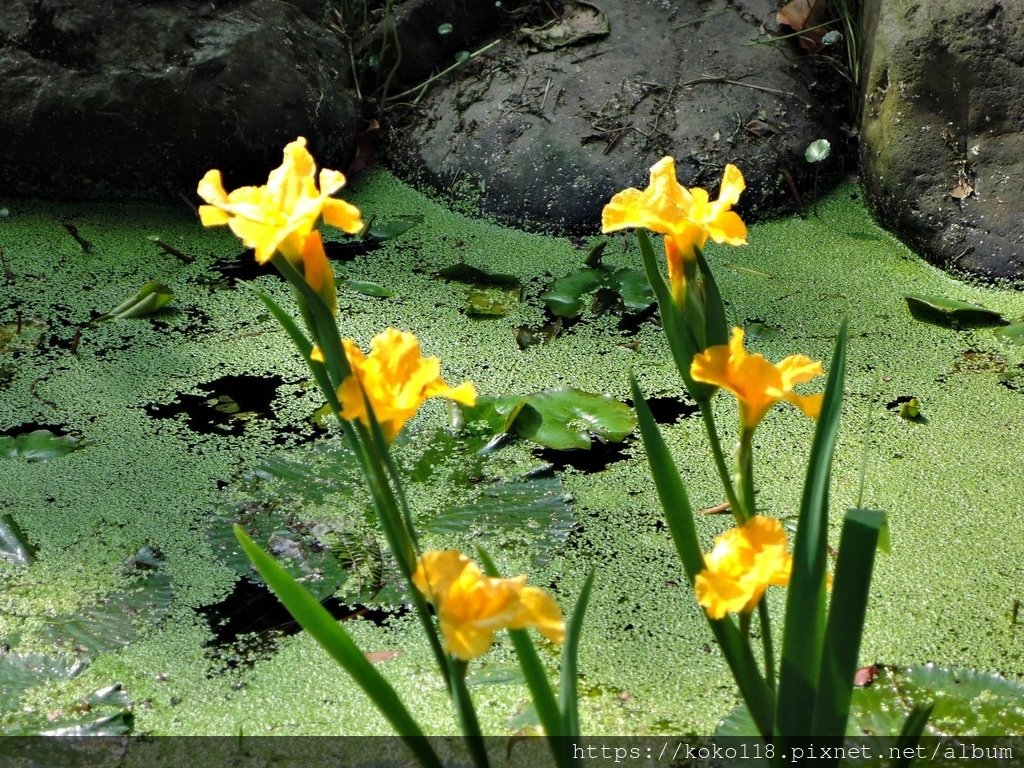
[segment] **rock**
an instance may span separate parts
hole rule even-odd
[[[183,193],[192,199],[198,179],[211,167],[221,168],[229,187],[264,181],[268,170],[279,164],[283,145],[303,134],[319,163],[343,169],[352,155],[357,108],[345,85],[348,74],[348,52],[337,34],[322,22],[328,7],[326,0],[237,0],[213,3],[171,0],[125,3],[120,0],[4,0],[0,14],[0,172],[6,194],[86,199],[99,198],[169,199]]]
[[[868,200],[878,218],[936,265],[990,278],[1024,279],[1024,66],[1024,3],[995,0],[932,0],[923,4],[914,0],[878,0],[877,25],[868,57],[862,137],[863,178]]]
[[[668,153],[676,158],[680,183],[717,189],[725,163],[738,164],[749,182],[739,209],[750,221],[794,204],[794,189],[809,205],[815,170],[804,161],[804,150],[813,139],[828,138],[837,151],[820,169],[819,192],[842,170],[844,137],[838,128],[846,113],[847,95],[825,56],[803,57],[791,40],[767,44],[776,28],[774,0],[635,0],[630,3],[563,0],[558,18],[517,24],[519,41],[504,39],[500,46],[466,65],[451,82],[428,93],[408,124],[393,131],[392,151],[403,173],[476,200],[482,212],[526,228],[593,233],[605,202],[620,188],[647,185],[648,168]]]

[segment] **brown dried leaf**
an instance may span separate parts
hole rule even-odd
[[[777,22],[781,25],[786,25],[798,32],[808,30],[798,38],[801,46],[810,53],[817,53],[823,46],[821,41],[828,30],[820,25],[826,21],[827,7],[827,0],[792,0],[777,12]]]
[[[373,664],[376,664],[392,660],[400,656],[402,652],[391,650],[384,650],[382,651],[365,652],[364,657]]]

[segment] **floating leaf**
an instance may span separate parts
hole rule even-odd
[[[0,559],[19,565],[28,565],[34,561],[34,551],[10,513],[0,514]]]
[[[86,668],[86,662],[80,659],[70,660],[62,658],[45,656],[40,654],[23,654],[7,652],[0,654],[0,711],[14,709],[22,692],[39,684],[53,680],[66,680],[74,678]]]
[[[118,682],[94,692],[86,698],[77,700],[65,708],[28,718],[20,718],[18,725],[0,729],[0,736],[56,736],[71,737],[94,736],[121,736],[131,733],[133,726],[133,716],[129,699]],[[79,765],[82,759],[81,742],[76,743],[65,739],[28,740],[20,739],[13,742],[13,751],[16,756],[19,746],[31,752],[30,765]]]
[[[547,563],[556,550],[563,545],[571,530],[573,522],[564,487],[559,479],[553,476],[542,477],[495,484],[484,487],[479,497],[470,503],[450,508],[440,513],[425,525],[425,531],[452,535],[469,533],[480,544],[504,531],[501,540],[504,546],[510,546],[508,533],[518,534],[522,540],[518,543],[533,552],[533,565],[540,568]]]
[[[137,636],[137,626],[140,621],[151,622],[165,614],[173,597],[170,575],[161,571],[151,571],[136,586],[107,596],[92,604],[84,606],[74,613],[48,618],[40,634],[49,641],[76,654],[92,654],[116,649],[128,645]]]
[[[378,297],[391,297],[395,295],[394,292],[374,282],[355,280],[347,280],[342,283],[345,287],[367,296]]]
[[[408,214],[379,222],[375,220],[370,221],[364,237],[377,241],[382,241],[394,238],[422,223],[424,219],[423,214]]]
[[[1007,322],[1000,313],[975,304],[934,295],[909,294],[905,296],[911,314],[920,321],[951,327],[963,328],[1005,325]]]
[[[474,267],[462,262],[438,270],[433,277],[482,287],[497,287],[521,290],[521,281],[517,277],[506,274],[493,273]]]
[[[608,442],[619,442],[631,433],[636,423],[635,416],[628,406],[608,396],[584,392],[575,389],[557,388],[517,397],[493,398],[481,397],[475,406],[463,409],[467,421],[484,421],[495,432],[514,432],[528,440],[556,450],[583,449],[590,448],[593,436]]]
[[[604,283],[604,271],[598,268],[586,268],[556,280],[548,291],[540,296],[547,307],[558,317],[569,318],[576,317],[582,312],[583,302],[583,297],[592,292]]]
[[[0,457],[22,459],[31,462],[41,461],[61,457],[81,447],[80,442],[77,438],[69,435],[55,435],[45,428],[13,436],[0,436]]]
[[[1024,320],[1020,320],[995,330],[994,333],[1000,340],[1008,342],[1015,345],[1024,345]]]
[[[831,146],[829,141],[825,139],[820,139],[810,143],[807,147],[805,153],[805,158],[808,163],[818,163],[828,158],[831,151]]]
[[[599,244],[587,259],[588,267],[560,278],[540,297],[552,313],[559,317],[572,318],[581,315],[585,297],[594,292],[608,291],[622,300],[623,306],[631,312],[642,312],[654,303],[654,295],[645,275],[639,271],[627,268],[613,269],[601,264],[594,256]]]
[[[169,303],[174,297],[173,290],[156,280],[150,280],[135,294],[108,312],[96,318],[93,322],[98,322],[116,319],[134,318],[147,316],[158,311]]]
[[[37,320],[30,320],[0,324],[0,353],[30,350],[38,345],[46,328],[45,324]]]
[[[881,666],[879,674],[870,686],[854,690],[851,714],[851,732],[864,735],[898,733],[906,716],[915,704],[936,703],[927,729],[948,736],[961,736],[1024,733],[1024,685],[989,673],[959,669],[945,669],[928,664],[908,667]]]
[[[269,549],[279,564],[320,598],[335,594],[346,604],[396,605],[406,601],[404,580],[383,543],[357,458],[343,441],[325,440],[265,459],[232,490],[233,499],[212,518],[208,537],[215,552],[240,575],[253,578],[247,557],[233,542],[232,524],[237,522],[253,533],[263,550]],[[418,496],[431,499],[430,507],[417,518],[422,530],[473,531],[474,541],[498,535],[506,542],[513,533],[525,549],[540,562],[558,547],[571,529],[571,508],[560,480],[547,476],[514,478],[495,477],[488,472],[489,458],[480,451],[490,435],[455,435],[447,431],[418,432],[410,428],[401,433],[391,448],[403,485]],[[506,405],[505,417],[493,412],[499,428],[522,407],[517,401]]]
[[[477,289],[469,291],[467,295],[467,302],[466,313],[472,316],[489,317],[506,316],[515,306],[519,300],[519,292],[493,288],[491,289]]]

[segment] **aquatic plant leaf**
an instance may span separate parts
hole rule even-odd
[[[983,327],[997,325],[1005,325],[1007,322],[1000,313],[975,304],[935,295],[907,294],[905,298],[912,316],[921,321],[943,326],[960,328]]]
[[[134,640],[141,622],[155,622],[166,613],[173,597],[171,577],[161,571],[152,571],[132,588],[106,596],[97,602],[79,609],[76,613],[48,618],[40,634],[55,645],[78,655],[90,655],[126,646]]]
[[[878,675],[868,687],[856,689],[853,695],[850,733],[866,735],[884,733],[897,734],[912,707],[934,702],[935,706],[928,724],[928,729],[949,736],[992,735],[1024,733],[1024,685],[990,673],[960,669],[946,669],[929,664],[903,667],[895,666],[880,666]]]
[[[81,659],[70,660],[58,657],[51,657],[39,654],[23,654],[7,652],[0,654],[0,712],[15,709],[19,697],[22,692],[39,684],[52,680],[68,680],[74,678],[86,668],[86,662]]]
[[[130,701],[119,682],[93,692],[85,700],[78,700],[64,709],[51,712],[28,719],[20,719],[17,725],[0,729],[0,736],[55,736],[72,737],[95,736],[118,736],[131,734],[134,722]],[[61,761],[62,752],[67,749],[73,754],[75,748],[73,744],[61,739],[48,739],[46,744],[33,744],[35,762],[30,764],[65,765],[78,764],[78,760],[66,763],[67,753]],[[48,754],[49,759],[43,759],[39,752],[40,745],[44,751],[51,749],[55,751]]]
[[[34,551],[10,513],[0,514],[0,558],[16,565],[28,565],[34,561]]]
[[[344,287],[348,288],[364,295],[375,297],[392,297],[396,294],[389,289],[374,282],[355,280],[347,280],[343,282]]]
[[[520,291],[514,290],[495,288],[469,290],[467,296],[466,313],[471,316],[484,317],[498,317],[507,315],[519,301]]]
[[[466,504],[451,507],[439,513],[424,525],[424,529],[433,533],[456,534],[471,531],[475,541],[485,542],[496,537],[509,546],[509,533],[519,534],[513,540],[516,545],[531,550],[534,567],[544,566],[564,543],[572,527],[572,512],[564,487],[559,479],[553,476],[493,484],[485,487],[479,497]]]
[[[409,602],[404,582],[381,537],[355,454],[341,440],[325,440],[265,459],[234,487],[234,500],[213,515],[207,539],[223,561],[242,577],[253,578],[248,560],[234,541],[231,527],[236,521],[252,533],[263,549],[270,549],[279,564],[320,598],[335,595],[348,604],[395,606]],[[460,533],[480,528],[484,538],[497,537],[506,542],[512,537],[539,562],[545,562],[567,536],[571,526],[571,507],[560,481],[547,475],[509,479],[488,474],[488,457],[480,452],[490,434],[456,435],[446,430],[420,432],[410,428],[399,435],[391,449],[404,485],[434,500],[417,521],[421,529]],[[514,410],[522,407],[518,398],[502,406]],[[491,412],[500,428],[507,417]],[[309,510],[315,506],[329,513],[310,515]],[[487,526],[477,525],[478,520],[494,521]]]
[[[81,447],[80,441],[75,437],[68,435],[57,436],[45,428],[13,436],[0,436],[0,458],[22,459],[31,462],[42,461],[63,456]]]
[[[0,324],[0,353],[29,350],[38,346],[42,338],[43,332],[46,328],[46,324],[37,320],[28,319],[20,322],[13,322]]]
[[[602,270],[597,268],[587,268],[558,279],[553,284],[550,290],[542,294],[541,298],[552,313],[559,317],[572,318],[581,314],[583,306],[583,297],[592,292],[602,285],[604,281],[604,274]]]
[[[557,450],[580,449],[589,448],[593,437],[612,442],[620,441],[633,431],[637,419],[629,407],[607,395],[600,395],[567,388],[556,388],[542,391],[529,396],[514,425],[517,433],[529,440]]]
[[[157,280],[150,280],[135,294],[108,312],[96,318],[93,322],[98,322],[116,319],[134,318],[148,316],[158,311],[169,303],[174,297],[173,290]]]
[[[615,270],[598,263],[558,279],[541,297],[548,309],[558,317],[573,318],[582,314],[585,297],[596,291],[608,290],[621,299],[626,309],[632,312],[642,312],[654,303],[654,294],[645,275],[639,271],[627,268]],[[588,264],[596,261],[588,256]]]
[[[506,274],[493,273],[474,267],[463,262],[455,264],[441,269],[434,273],[435,278],[483,287],[497,287],[510,289],[521,290],[522,284],[518,277]]]
[[[1024,320],[1020,320],[995,330],[994,333],[1000,340],[1008,342],[1015,345],[1024,345]]]
[[[372,240],[381,241],[394,238],[408,231],[423,222],[424,218],[422,214],[407,214],[379,222],[374,220],[370,223],[365,236]]]

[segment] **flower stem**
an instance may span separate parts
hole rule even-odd
[[[758,604],[758,610],[762,639],[764,655],[765,673],[765,681],[770,690],[774,691],[775,687],[774,664],[774,652],[770,624],[769,610],[764,595]]]
[[[729,503],[734,515],[739,523],[744,522],[749,516],[736,494],[728,467],[717,431],[709,399],[697,401],[710,443],[715,464]]]
[[[465,679],[468,668],[468,662],[448,657],[448,675],[451,686],[452,695],[465,739],[476,768],[489,768],[489,761],[476,713]]]
[[[756,514],[754,481],[753,476],[753,460],[752,441],[754,429],[742,427],[736,458],[736,471],[739,488],[746,517],[741,522]]]

